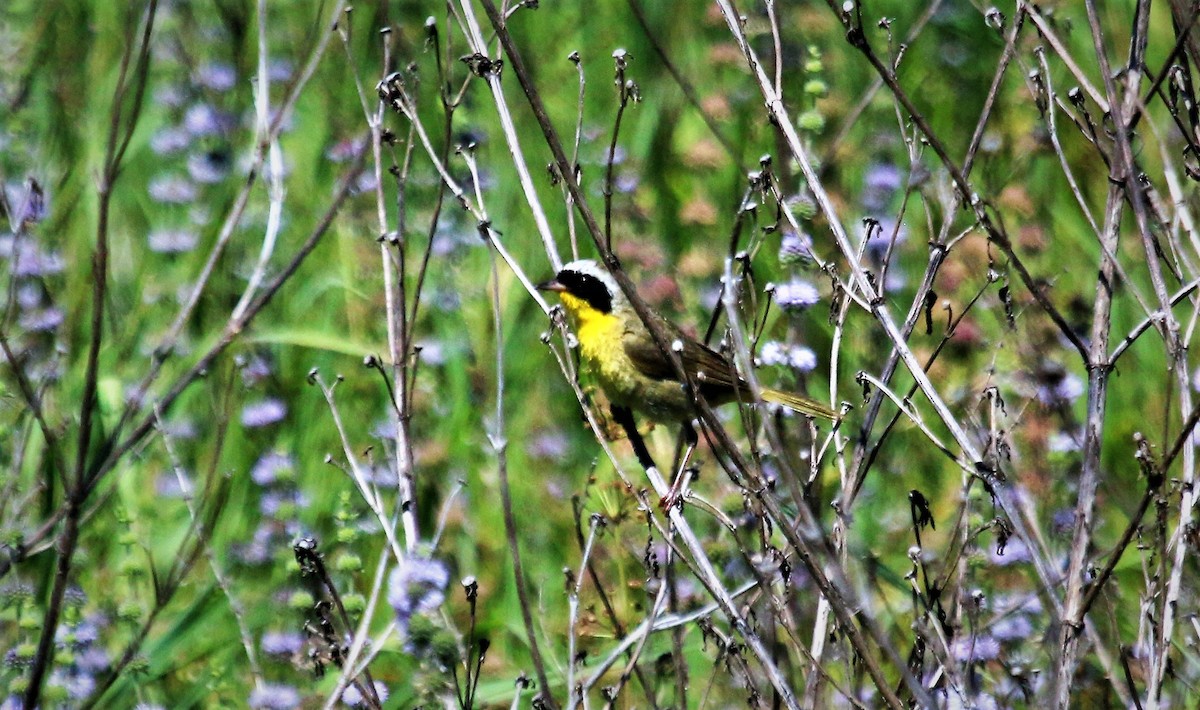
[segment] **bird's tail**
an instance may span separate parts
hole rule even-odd
[[[802,414],[838,421],[840,417],[838,413],[826,406],[814,400],[804,396],[772,389],[762,389],[762,399],[767,402],[779,404]]]

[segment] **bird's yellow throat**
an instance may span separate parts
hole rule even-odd
[[[569,293],[564,292],[559,294],[561,302],[575,323],[575,334],[579,341],[583,358],[601,363],[609,362],[617,353],[608,350],[617,350],[621,349],[621,336],[624,329],[620,318],[611,313],[605,313],[591,306],[588,302]]]

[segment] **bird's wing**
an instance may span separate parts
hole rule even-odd
[[[682,342],[682,350],[679,354],[684,368],[695,374],[700,381],[715,388],[745,387],[743,382],[735,369],[725,357],[687,334],[664,318],[656,315],[653,319],[670,340]],[[652,339],[641,336],[627,328],[623,340],[625,351],[634,365],[643,374],[654,379],[667,380],[678,380],[677,375],[669,360],[659,349]]]

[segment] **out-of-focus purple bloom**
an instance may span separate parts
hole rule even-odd
[[[198,237],[195,232],[179,229],[163,229],[150,232],[147,236],[147,246],[153,252],[163,254],[172,254],[185,253],[194,249],[198,241]]]
[[[332,162],[337,163],[342,163],[350,160],[357,156],[365,147],[365,142],[357,139],[344,139],[331,146],[325,153],[327,159]]]
[[[151,137],[150,144],[152,151],[159,155],[168,155],[180,152],[188,147],[192,140],[187,131],[177,127],[168,127],[158,131]]]
[[[207,151],[188,155],[187,167],[189,174],[194,181],[201,184],[214,184],[223,181],[229,173],[231,166],[229,156],[219,151]]]
[[[43,302],[43,290],[41,286],[33,283],[25,283],[18,288],[15,295],[17,305],[20,309],[25,310],[33,309],[39,307]]]
[[[246,387],[252,387],[271,375],[272,373],[271,363],[267,358],[256,355],[245,361],[241,369],[241,375],[243,383]]]
[[[789,265],[801,265],[806,266],[812,263],[814,259],[812,251],[812,240],[809,235],[789,230],[783,234],[779,251],[779,259],[782,264]]]
[[[154,101],[156,104],[172,108],[177,108],[183,105],[187,98],[186,92],[178,84],[164,84],[157,87],[154,92]]]
[[[268,631],[262,635],[260,645],[263,652],[269,655],[280,656],[291,656],[297,653],[303,648],[304,638],[300,633],[290,632]]]
[[[283,59],[275,59],[270,61],[268,68],[268,79],[272,82],[285,82],[291,79],[293,72],[293,65],[289,60]]]
[[[28,239],[16,241],[10,236],[0,242],[0,257],[8,257],[11,262],[11,272],[14,277],[35,277],[53,275],[61,272],[66,264],[58,252],[50,252],[42,250],[36,243]]]
[[[366,472],[367,478],[377,486],[390,489],[396,487],[399,481],[399,477],[394,469],[386,463],[378,463]]]
[[[819,292],[813,284],[802,280],[794,280],[790,282],[774,286],[775,299],[779,306],[786,311],[798,311],[809,307],[819,302],[820,298]],[[772,289],[768,285],[768,290]]]
[[[27,311],[21,314],[18,320],[19,327],[28,332],[51,332],[57,329],[63,322],[65,317],[63,311],[56,307],[48,307],[40,310]]]
[[[1075,511],[1070,508],[1063,508],[1058,510],[1053,514],[1051,523],[1052,529],[1055,534],[1064,536],[1071,534],[1074,528],[1075,516]]]
[[[260,457],[251,470],[251,478],[259,486],[268,486],[273,484],[277,481],[280,472],[294,470],[295,462],[291,456],[277,451],[271,451]]]
[[[1048,440],[1048,447],[1049,451],[1057,453],[1067,453],[1080,451],[1082,448],[1082,434],[1077,432],[1056,432],[1051,434]]]
[[[219,92],[229,91],[235,86],[237,79],[236,69],[233,65],[223,62],[205,62],[197,68],[194,78],[197,84],[214,91]]]
[[[1032,622],[1024,614],[1009,614],[992,624],[990,630],[993,637],[1002,641],[1019,641],[1032,637],[1034,630]]]
[[[952,647],[952,651],[956,659],[961,663],[975,663],[995,660],[1000,654],[1000,644],[992,636],[984,636],[967,636],[956,639]]]
[[[185,113],[183,125],[192,136],[200,137],[220,135],[230,130],[236,126],[236,120],[231,116],[206,103],[197,103],[189,107]]]
[[[762,347],[759,354],[758,359],[759,364],[765,366],[772,366],[785,364],[789,363],[788,349],[787,345],[778,341],[768,341]]]
[[[1086,386],[1082,379],[1073,373],[1065,373],[1062,377],[1053,382],[1038,385],[1035,394],[1038,400],[1043,404],[1049,406],[1074,402],[1084,393]]]
[[[280,422],[284,419],[287,413],[287,408],[284,402],[275,398],[266,398],[257,402],[246,404],[242,409],[241,420],[244,427],[255,428],[263,427]]]
[[[285,505],[295,509],[301,508],[307,505],[308,499],[301,493],[297,491],[270,491],[261,496],[259,508],[262,515],[271,518],[277,518]]]
[[[156,177],[149,182],[148,193],[153,200],[166,204],[187,204],[195,201],[197,197],[197,189],[191,181],[178,176],[166,175]]]
[[[374,192],[378,184],[374,172],[363,172],[356,178],[352,193],[359,194]]]
[[[257,710],[292,710],[300,705],[301,699],[297,690],[293,687],[281,684],[266,683],[254,689],[248,700],[248,706]]]
[[[894,219],[886,218],[879,220],[864,220],[862,227],[863,238],[867,240],[866,249],[877,257],[884,255],[892,243],[894,233],[896,245],[902,244],[907,241],[908,233],[906,226],[902,223],[898,224]]]
[[[616,177],[614,184],[617,191],[624,194],[632,193],[637,188],[640,183],[640,177],[635,173],[624,173]]]
[[[413,556],[409,556],[390,573],[389,580],[388,602],[394,609],[399,621],[404,626],[414,613],[427,614],[437,610],[445,600],[445,589],[449,580],[449,569],[440,561]]]
[[[295,112],[291,111],[282,117],[279,130],[284,133],[291,131],[294,127],[295,123]],[[280,120],[280,112],[282,108],[274,106],[268,116],[269,123],[273,125],[275,122]]]
[[[48,685],[64,688],[68,697],[74,700],[81,700],[89,696],[95,690],[96,684],[94,677],[90,674],[75,672],[65,668],[56,668],[51,674],[47,680]]]
[[[362,707],[365,701],[363,694],[356,685],[349,685],[343,692],[341,698],[342,703],[349,707]],[[376,694],[381,702],[386,702],[389,692],[386,686],[380,681],[374,681],[373,686]]]
[[[233,550],[235,556],[244,564],[253,566],[268,563],[272,558],[272,548],[274,544],[276,527],[271,522],[263,522],[255,529],[250,542],[240,545],[236,545]]]
[[[792,347],[789,352],[788,359],[788,364],[795,369],[803,373],[807,373],[812,371],[816,368],[817,360],[815,352],[806,346],[800,345]]]
[[[47,205],[48,201],[43,188],[37,180],[30,178],[21,183],[14,183],[4,188],[9,204],[13,209],[13,222],[18,225],[30,225],[41,221],[45,218],[48,209]]]
[[[562,430],[552,429],[539,431],[531,439],[525,450],[533,457],[551,459],[563,459],[569,451],[569,442]]]
[[[190,486],[185,490],[184,486],[188,484],[183,482],[173,469],[163,472],[156,477],[155,482],[155,489],[157,494],[160,498],[173,499],[177,499],[184,498],[191,494]]]
[[[894,165],[885,163],[874,163],[868,167],[864,176],[864,182],[862,198],[862,204],[868,211],[875,212],[884,210],[888,205],[894,193],[902,187],[903,177],[899,168]]]
[[[196,437],[197,433],[197,429],[195,423],[191,419],[185,418],[180,418],[165,422],[161,430],[163,435],[174,439],[191,439]]]
[[[1031,558],[1029,551],[1025,544],[1019,539],[1014,537],[1009,539],[1004,549],[1003,553],[998,553],[996,547],[989,548],[989,558],[991,562],[1000,566],[1006,566],[1022,562],[1028,562]]]

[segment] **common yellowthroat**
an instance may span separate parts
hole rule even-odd
[[[695,407],[670,361],[656,345],[648,329],[608,271],[593,260],[577,260],[564,266],[553,279],[537,286],[539,290],[557,292],[570,318],[585,365],[595,377],[614,406],[634,410],[660,422],[682,422],[692,437],[690,422],[696,415]],[[731,360],[686,333],[658,313],[651,316],[679,354],[682,365],[707,402],[715,406],[739,399],[751,400],[751,387],[739,374]],[[761,389],[762,399],[810,416],[837,420],[837,413],[825,405],[803,396],[772,389]]]

